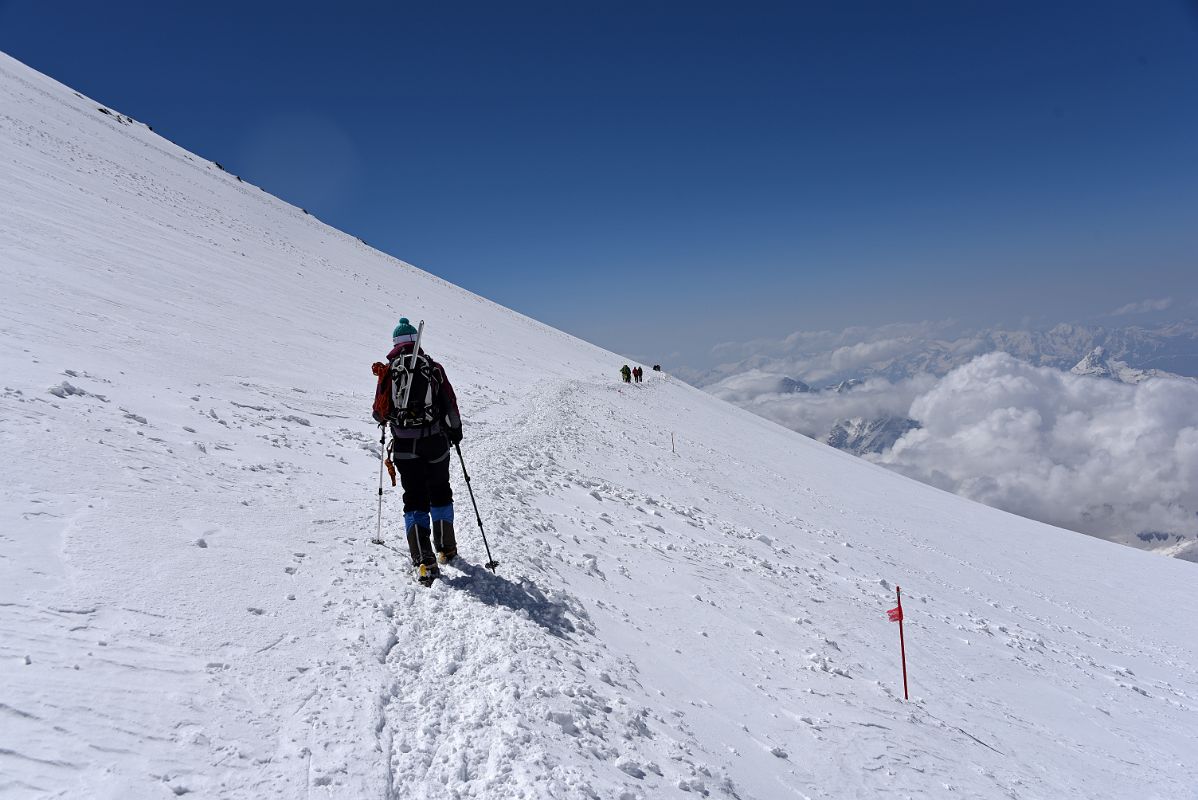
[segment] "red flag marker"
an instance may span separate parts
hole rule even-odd
[[[908,690],[907,673],[905,655],[905,644],[903,632],[903,621],[904,617],[901,602],[901,588],[896,585],[896,597],[897,603],[896,607],[887,611],[889,621],[895,622],[899,622],[900,638],[900,646],[902,662],[904,693],[904,700],[909,699]]]

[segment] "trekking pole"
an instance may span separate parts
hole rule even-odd
[[[478,507],[472,490],[470,477],[467,472],[461,452],[460,443],[454,445],[457,452],[462,469],[464,478],[471,498],[473,507],[476,515],[476,519],[484,544],[487,554],[488,562],[484,565],[494,573],[499,562],[493,559],[486,537]]]
[[[386,435],[386,424],[380,424],[380,466],[378,496],[378,510],[376,536],[372,541],[373,544],[383,545],[383,540],[381,534],[381,518],[383,502],[384,478],[383,480],[386,458],[386,449],[385,445]]]

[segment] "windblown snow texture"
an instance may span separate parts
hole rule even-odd
[[[940,492],[811,441],[655,372],[633,387],[617,383],[620,359],[393,260],[156,135],[144,126],[0,55],[0,465],[0,793],[7,797],[414,798],[922,797],[1055,798],[1193,797],[1198,781],[1198,658],[1192,567],[1027,521]],[[412,584],[404,554],[372,545],[378,458],[369,364],[385,352],[399,314],[427,320],[427,349],[445,364],[460,394],[467,435],[463,448],[500,568],[491,576],[457,477],[462,567],[428,590]],[[898,581],[904,588],[913,701],[902,702],[896,628],[885,620]],[[387,493],[388,540],[400,548],[398,495]]]

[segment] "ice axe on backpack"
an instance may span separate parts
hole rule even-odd
[[[485,534],[482,521],[471,485],[471,480],[465,466],[460,447],[460,443],[455,443],[454,446],[457,452],[462,469],[465,482],[468,489],[476,516],[476,520],[482,537],[488,560],[485,565],[489,569],[494,573],[499,562],[493,559]]]
[[[422,319],[419,323],[417,334],[410,356],[412,360],[412,369],[414,370],[418,362],[423,331],[425,323]],[[408,380],[407,384],[405,385],[400,410],[407,409],[411,391],[412,381]],[[407,356],[400,356],[401,360],[407,358]],[[404,370],[408,369],[405,365]]]

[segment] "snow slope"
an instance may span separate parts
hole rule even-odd
[[[507,310],[379,253],[3,55],[0,59],[0,698],[0,794],[6,797],[449,798],[1198,797],[1198,662],[1193,567],[977,506],[823,446],[657,373],[630,387],[614,381],[622,359]],[[489,575],[462,482],[455,477],[464,566],[427,591],[411,582],[401,553],[371,545],[378,464],[369,372],[400,313],[427,320],[427,349],[445,363],[462,399],[468,463],[500,571]],[[895,627],[884,618],[897,581],[905,590],[912,701],[902,701]],[[398,496],[387,493],[388,540],[400,545]]]

